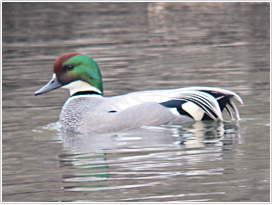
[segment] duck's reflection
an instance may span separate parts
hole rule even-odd
[[[138,129],[115,133],[109,133],[90,135],[85,135],[72,132],[65,130],[61,130],[59,138],[66,153],[58,155],[59,163],[59,168],[69,168],[73,167],[72,173],[66,173],[61,175],[64,183],[63,189],[67,191],[89,191],[108,190],[111,186],[122,187],[125,180],[131,181],[149,179],[154,178],[154,180],[175,175],[192,176],[199,174],[223,174],[225,168],[219,167],[212,170],[208,167],[200,168],[198,164],[224,159],[224,150],[230,145],[243,142],[240,134],[238,122],[233,122],[212,121],[208,122],[198,122],[179,125],[152,127],[145,127]],[[193,169],[188,169],[189,166],[193,166]],[[125,187],[134,187],[129,185]],[[184,166],[188,167],[182,168]]]
[[[242,141],[239,130],[239,122],[234,122],[211,121],[188,123],[181,126],[179,125],[152,127],[151,126],[127,131],[112,133],[105,133],[90,135],[86,135],[72,132],[65,130],[61,130],[61,139],[64,149],[74,154],[91,153],[105,153],[105,149],[109,152],[113,152],[119,149],[143,148],[144,149],[153,147],[153,148],[162,146],[171,147],[178,145],[184,145],[179,148],[187,149],[185,148],[204,147],[211,145],[216,145],[221,146],[235,143],[241,143]]]

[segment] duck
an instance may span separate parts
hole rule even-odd
[[[219,120],[223,121],[222,111],[226,110],[232,120],[240,120],[239,112],[232,100],[234,99],[243,104],[242,98],[237,94],[229,90],[221,88],[200,86],[187,87],[170,89],[155,90],[137,91],[122,95],[107,97],[103,96],[103,87],[102,76],[98,64],[90,57],[81,53],[68,53],[62,55],[56,59],[53,68],[53,75],[51,80],[45,85],[35,92],[35,95],[40,95],[59,88],[64,88],[69,90],[70,96],[64,104],[60,112],[59,121],[62,127],[67,130],[84,134],[115,132],[149,126],[174,125],[198,121],[211,120]]]

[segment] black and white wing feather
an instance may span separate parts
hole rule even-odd
[[[168,101],[161,103],[163,105],[170,108],[176,107],[179,113],[187,115],[191,117],[196,121],[207,120],[214,120],[218,119],[223,120],[222,113],[223,110],[226,109],[232,119],[236,119],[240,120],[239,112],[235,104],[233,103],[232,98],[234,98],[243,104],[243,102],[239,95],[231,91],[223,89],[218,88],[204,87],[189,87],[184,89],[176,99]]]
[[[225,108],[233,120],[234,118],[240,120],[239,112],[235,104],[233,103],[232,98],[234,98],[242,104],[244,104],[240,96],[233,92],[225,89],[209,87],[186,87],[188,88],[183,88],[164,90],[155,90],[134,92],[129,94],[112,97],[108,99],[107,103],[104,103],[101,109],[114,111],[116,112],[121,111],[133,106],[148,102],[155,102],[160,104],[169,109],[175,114],[191,116],[195,121],[208,120],[214,120],[219,119],[223,121],[222,112]]]

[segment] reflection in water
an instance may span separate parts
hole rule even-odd
[[[213,121],[211,122],[198,122],[185,124],[181,126],[177,125],[153,127],[145,127],[133,130],[115,133],[110,133],[91,135],[85,135],[76,133],[61,129],[54,123],[42,128],[47,129],[56,130],[59,134],[59,138],[66,153],[58,155],[59,167],[61,168],[70,167],[74,167],[72,174],[61,174],[64,191],[81,191],[86,192],[127,189],[148,187],[162,184],[164,180],[179,177],[199,177],[207,175],[222,175],[226,170],[222,167],[218,167],[209,169],[197,167],[199,164],[223,160],[225,147],[233,143],[240,143],[239,122],[232,122]],[[186,169],[187,165],[196,166],[194,169]],[[208,193],[205,195],[214,194],[224,194],[223,193]],[[181,193],[179,195],[171,197],[182,197]],[[144,198],[139,198],[136,200],[144,200]],[[191,193],[193,197],[197,193]],[[200,197],[204,193],[199,193]],[[171,196],[165,196],[166,199]]]

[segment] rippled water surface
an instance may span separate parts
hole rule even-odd
[[[2,120],[2,198],[4,202],[29,201],[116,202],[181,202],[188,201],[211,202],[266,202],[270,201],[270,144],[269,51],[270,22],[269,3],[64,3],[3,3],[3,7]],[[106,97],[141,90],[171,88],[193,86],[211,86],[229,89],[238,93],[244,99],[244,105],[238,105],[242,119],[240,122],[227,120],[223,122],[201,122],[172,126],[147,127],[123,132],[94,135],[81,135],[62,130],[57,121],[61,107],[69,95],[67,91],[61,89],[36,97],[32,94],[51,78],[54,60],[60,55],[69,52],[81,52],[94,58],[100,66],[103,77]]]

